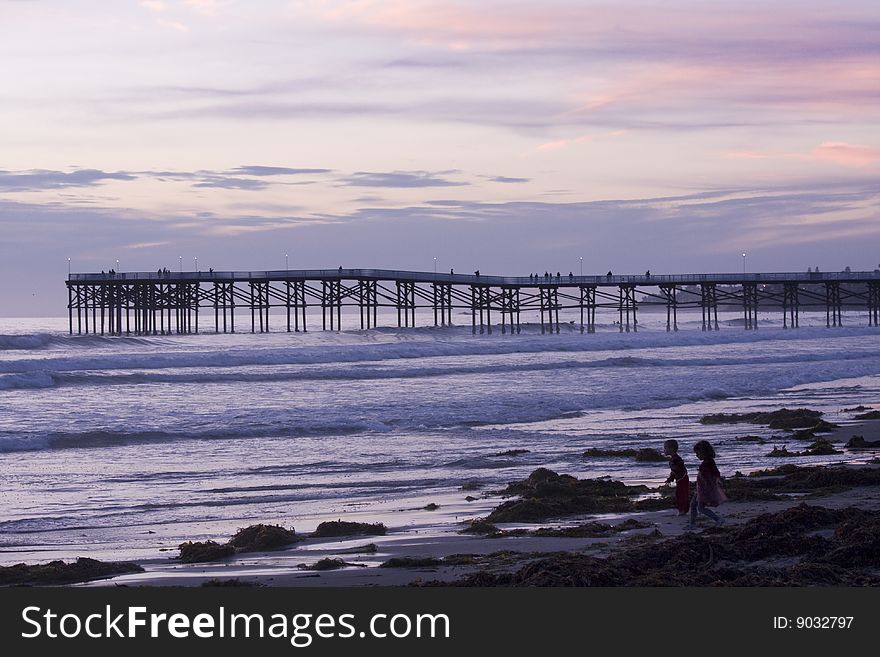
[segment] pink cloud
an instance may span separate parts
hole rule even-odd
[[[868,166],[880,161],[880,149],[862,145],[856,145],[843,142],[824,142],[814,149],[810,154],[811,159],[831,162],[845,166],[856,167]]]
[[[808,152],[793,152],[749,150],[736,150],[725,152],[723,157],[735,159],[795,159],[808,161],[829,162],[848,167],[861,167],[868,166],[880,161],[880,149],[868,146],[851,144],[844,142],[825,142]]]
[[[598,134],[585,134],[575,137],[566,139],[562,139],[544,143],[536,147],[536,150],[543,151],[550,151],[563,149],[571,146],[593,142],[599,139],[618,137],[628,134],[628,130],[614,130]]]

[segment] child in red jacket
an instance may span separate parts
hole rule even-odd
[[[669,456],[670,474],[665,483],[670,484],[674,481],[676,485],[675,494],[676,506],[680,516],[687,514],[689,507],[689,496],[690,498],[688,472],[682,458],[678,453],[679,446],[677,441],[673,439],[669,439],[664,442],[664,454]]]

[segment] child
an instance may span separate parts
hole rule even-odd
[[[721,488],[721,478],[720,473],[714,460],[715,452],[709,441],[701,440],[696,443],[693,448],[696,455],[701,461],[698,471],[696,486],[696,492],[691,502],[690,509],[690,519],[686,529],[695,529],[697,512],[703,513],[715,522],[719,526],[723,524],[723,519],[706,507],[711,506],[717,506],[728,499]]]
[[[674,481],[676,484],[675,494],[676,506],[680,516],[687,514],[689,507],[689,479],[687,471],[682,458],[678,454],[679,445],[677,441],[673,439],[669,439],[664,442],[664,454],[670,457],[670,474],[666,481],[666,485]]]

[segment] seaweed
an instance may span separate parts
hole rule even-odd
[[[467,526],[458,533],[490,536],[495,535],[500,533],[499,528],[493,524],[480,520],[473,520],[466,523]]]
[[[277,525],[256,524],[238,530],[229,541],[223,544],[212,541],[196,542],[188,541],[179,545],[180,555],[176,558],[183,563],[202,563],[220,560],[238,553],[281,549],[304,539],[296,534],[293,528],[287,529]]]
[[[787,457],[808,456],[827,455],[840,454],[844,452],[836,450],[830,442],[822,438],[817,438],[813,443],[808,446],[806,450],[798,452],[789,451],[784,444],[782,448],[776,447],[766,456],[773,457]]]
[[[862,435],[853,435],[850,440],[846,443],[845,447],[852,449],[869,449],[880,448],[880,440],[874,441],[866,441]]]
[[[880,563],[880,511],[867,511],[855,508],[829,509],[803,504],[780,512],[763,514],[741,525],[660,540],[649,535],[650,541],[630,542],[604,559],[580,553],[560,553],[526,563],[514,572],[494,573],[480,571],[467,575],[451,585],[458,586],[820,586],[880,585],[877,567]],[[816,535],[821,529],[833,529],[831,539]],[[446,586],[451,584],[435,581],[425,582],[424,586]]]
[[[337,520],[338,521],[329,521],[320,523],[312,535],[314,537],[334,537],[358,535],[385,535],[387,531],[386,526],[382,523],[367,523],[353,522]]]
[[[204,587],[260,587],[265,585],[258,582],[250,581],[243,581],[237,578],[226,579],[224,580],[214,578],[204,582],[199,586]]]
[[[820,419],[823,413],[819,411],[803,408],[791,409],[783,408],[776,411],[767,412],[734,413],[730,414],[720,413],[701,416],[700,423],[707,424],[748,423],[766,425],[773,429],[789,429],[814,427]]]
[[[257,524],[239,530],[227,543],[240,552],[265,551],[283,548],[304,539],[297,535],[293,528],[289,529],[276,525]]]
[[[589,448],[583,452],[582,457],[587,458],[624,457],[632,457],[638,462],[664,462],[668,459],[656,449],[652,448],[633,449],[635,448],[617,449]]]
[[[196,542],[188,541],[179,545],[180,555],[176,558],[183,563],[202,563],[220,560],[226,558],[235,554],[235,548],[227,543],[221,544],[211,540],[203,542]]]
[[[584,513],[618,512],[629,511],[635,509],[632,497],[651,491],[645,486],[630,486],[618,481],[599,479],[578,479],[569,475],[561,475],[545,468],[538,468],[524,481],[510,483],[502,493],[506,496],[519,495],[519,499],[505,501],[491,512],[485,520],[490,523],[507,522],[537,522],[554,517]]]
[[[107,578],[122,574],[144,572],[143,568],[135,563],[127,562],[105,562],[85,557],[81,557],[72,562],[68,563],[61,560],[55,560],[45,564],[36,564],[32,565],[21,563],[10,566],[0,566],[0,586],[60,585],[69,584]]]
[[[326,571],[339,569],[351,566],[363,566],[360,564],[351,564],[339,558],[333,558],[325,557],[310,565],[304,564],[300,564],[296,567],[303,570],[318,571]]]
[[[379,568],[417,568],[436,567],[443,564],[442,560],[432,557],[394,557],[380,564]]]

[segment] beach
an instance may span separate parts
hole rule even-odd
[[[703,438],[715,444],[722,475],[735,486],[755,471],[785,467],[824,469],[833,478],[844,469],[876,469],[876,450],[845,447],[853,436],[880,441],[878,421],[857,418],[879,408],[880,370],[875,329],[857,325],[832,331],[816,326],[787,332],[771,325],[758,332],[735,331],[666,333],[646,320],[639,334],[562,335],[473,338],[465,328],[358,331],[310,335],[163,336],[155,338],[69,338],[51,326],[27,333],[4,330],[5,351],[0,351],[0,382],[3,401],[0,459],[9,475],[4,492],[0,565],[70,563],[81,557],[105,563],[136,564],[142,571],[68,583],[74,586],[383,586],[451,584],[529,585],[523,568],[554,570],[553,559],[604,558],[668,542],[692,540],[659,488],[669,471],[665,461],[632,458],[639,449],[660,450],[665,439],[676,437],[694,481],[697,463],[690,447]],[[615,481],[640,492],[620,508],[495,524],[495,535],[461,533],[515,496],[504,490],[544,470],[580,481]],[[728,523],[719,529],[703,524],[694,534],[713,541],[766,515],[807,506],[877,512],[876,485],[822,486],[821,492],[810,487],[729,500],[719,510]],[[240,530],[257,525],[295,530],[293,543],[270,550],[232,548],[227,545]],[[711,421],[729,414],[766,414],[785,409],[811,409],[817,415],[799,428],[773,428],[764,421]],[[320,525],[340,521],[384,526],[384,533],[316,537]],[[181,544],[216,544],[230,553],[205,563],[181,563]],[[806,434],[818,417],[830,426]]]

